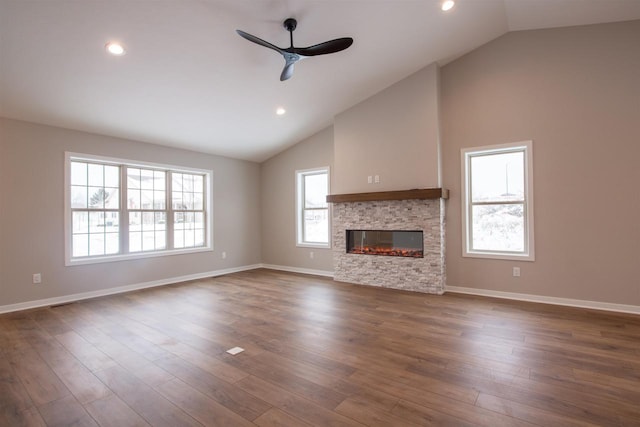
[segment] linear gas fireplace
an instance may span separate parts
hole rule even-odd
[[[332,205],[332,230],[334,269],[334,280],[351,283],[439,294],[444,293],[445,275],[444,243],[445,239],[445,207],[446,189],[424,189],[387,192],[334,195],[327,198]],[[372,254],[401,256],[362,256]]]
[[[346,252],[352,254],[374,255],[417,258],[423,258],[423,231],[389,230],[346,230]]]

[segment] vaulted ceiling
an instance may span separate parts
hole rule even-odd
[[[57,0],[0,0],[0,116],[260,162],[331,124],[335,115],[434,61],[443,64],[507,32],[521,30],[640,19],[640,0],[458,0],[453,10],[442,12],[439,0],[115,0],[81,1]],[[234,30],[240,29],[282,47],[289,46],[289,35],[281,24],[289,16],[299,20],[294,37],[295,46],[308,46],[339,37],[352,37],[356,40],[349,49],[334,54],[309,58],[297,64],[293,78],[284,82],[278,80],[285,61],[278,53],[241,39]],[[123,43],[127,55],[116,57],[108,55],[103,46],[113,40]],[[287,110],[283,116],[275,115],[277,106]]]

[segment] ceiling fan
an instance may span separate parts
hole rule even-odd
[[[281,82],[288,79],[293,75],[295,63],[307,57],[333,53],[341,51],[352,45],[353,39],[349,37],[335,39],[311,46],[299,48],[293,46],[293,32],[297,26],[297,21],[293,18],[288,18],[283,23],[284,28],[290,33],[290,47],[286,48],[280,48],[264,40],[240,30],[235,30],[239,35],[248,40],[255,43],[274,50],[280,53],[285,58],[285,65],[280,77]]]

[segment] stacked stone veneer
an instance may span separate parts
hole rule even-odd
[[[444,199],[430,199],[426,200],[410,200],[333,203],[333,245],[334,279],[339,281],[376,286],[438,294],[444,293],[445,275],[444,240]],[[423,230],[424,258],[414,258],[353,254],[346,253],[346,229],[379,230]]]

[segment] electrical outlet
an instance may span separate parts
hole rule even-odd
[[[367,179],[368,184],[372,184],[373,182],[373,178],[372,176],[368,176]]]
[[[375,175],[374,180],[376,184],[379,183],[380,183],[380,177],[379,175]]]
[[[221,254],[221,258],[224,259],[226,259],[227,255],[226,251],[223,251]]]
[[[308,253],[310,254],[309,255],[310,259],[314,259],[314,252],[312,251]]]
[[[513,267],[513,277],[520,277],[521,273],[520,271],[520,267]]]
[[[42,278],[40,273],[35,273],[37,274],[33,274],[32,280],[33,284],[41,284],[42,282]]]

